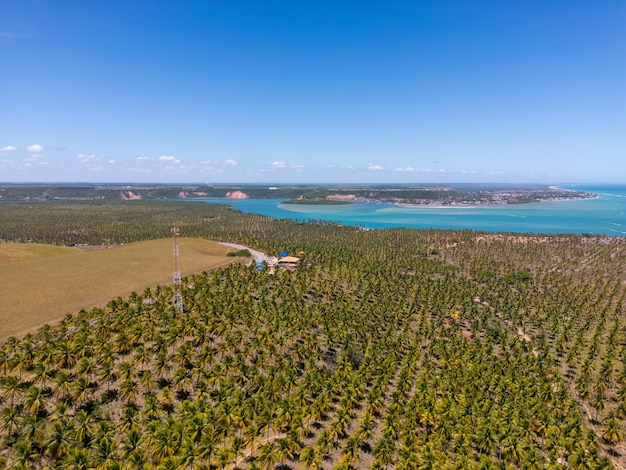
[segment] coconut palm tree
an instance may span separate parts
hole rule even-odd
[[[95,454],[93,459],[96,470],[119,470],[121,461],[117,453],[117,445],[114,439],[108,438],[97,440]]]
[[[275,464],[279,462],[280,457],[280,453],[277,445],[273,442],[266,442],[260,446],[258,459],[263,468],[268,470],[273,468]]]
[[[75,413],[74,419],[72,422],[72,428],[74,432],[74,440],[80,444],[87,445],[91,440],[95,432],[95,417],[82,409]]]
[[[393,461],[395,453],[395,446],[391,440],[385,438],[381,438],[376,444],[373,450],[374,456],[379,463],[385,466],[391,464]]]
[[[90,454],[87,449],[81,448],[72,448],[62,463],[62,468],[65,470],[88,470],[92,466]]]
[[[132,380],[125,380],[120,384],[119,391],[119,395],[122,400],[127,403],[134,403],[138,393],[139,392],[137,383]]]
[[[43,409],[46,401],[46,392],[39,387],[32,385],[34,386],[29,387],[25,394],[24,399],[24,408],[33,414],[38,412]]]
[[[0,379],[0,386],[2,390],[2,398],[11,405],[14,405],[16,401],[20,399],[22,395],[22,384],[16,377],[12,376],[5,376]]]
[[[4,431],[9,436],[17,432],[21,424],[23,417],[23,405],[12,405],[4,406],[1,411],[1,421],[0,423],[2,431]]]
[[[614,445],[624,440],[624,435],[620,421],[616,417],[612,412],[607,419],[604,424],[604,430],[602,436],[605,440]]]
[[[13,457],[13,468],[26,469],[36,468],[36,463],[40,457],[36,448],[31,441],[21,440],[15,444],[15,451]]]
[[[90,382],[86,377],[82,376],[76,379],[73,384],[72,396],[75,403],[80,405],[85,403],[92,399],[92,395],[98,386],[94,383]]]
[[[324,453],[319,448],[315,447],[305,447],[301,452],[299,460],[306,468],[314,470],[318,470],[322,468],[322,462],[324,457]]]
[[[48,432],[42,444],[44,455],[50,458],[51,461],[61,460],[66,454],[68,454],[74,442],[72,438],[72,430],[66,425],[60,422],[56,422]]]

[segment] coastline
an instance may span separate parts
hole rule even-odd
[[[626,186],[615,189],[614,193],[597,195],[598,188],[588,190],[589,197],[581,198],[577,197],[535,201],[537,203],[509,204],[436,204],[414,204],[373,201],[356,201],[351,204],[338,206],[310,205],[281,205],[279,200],[260,200],[231,201],[232,208],[247,213],[256,213],[280,219],[285,218],[297,220],[324,220],[348,226],[358,226],[370,229],[403,228],[467,229],[485,232],[499,232],[545,234],[591,234],[618,237],[626,235],[621,228],[626,227]],[[214,199],[205,202],[228,203]]]
[[[544,202],[561,201],[579,201],[600,199],[599,195],[590,193],[590,197],[566,197],[544,198],[533,201],[523,202],[488,202],[475,204],[469,203],[466,204],[462,203],[441,204],[433,203],[416,204],[406,203],[387,203],[390,204],[410,208],[421,207],[425,207],[441,209],[454,208],[466,208],[471,209],[489,207],[516,206],[525,206],[531,204],[536,204]]]

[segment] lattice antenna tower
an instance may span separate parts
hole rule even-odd
[[[173,276],[174,290],[174,294],[173,303],[177,310],[181,312],[183,311],[183,304],[181,290],[181,277],[179,269],[179,250],[178,243],[179,229],[173,226],[172,231],[174,243],[174,271]]]

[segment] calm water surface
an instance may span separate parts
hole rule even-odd
[[[286,218],[304,221],[311,220],[326,220],[348,225],[357,225],[369,228],[407,227],[412,228],[468,229],[489,231],[527,233],[571,233],[576,234],[589,233],[616,236],[626,236],[626,185],[610,186],[571,186],[562,188],[584,190],[597,195],[597,199],[562,201],[551,201],[514,205],[492,205],[465,207],[406,206],[381,203],[358,203],[334,206],[281,204],[281,200],[263,199],[230,200],[224,199],[202,199],[203,202],[227,204],[244,213],[255,213],[278,218]]]

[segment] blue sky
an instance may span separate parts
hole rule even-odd
[[[527,0],[475,1],[244,1],[0,0],[0,182],[229,182],[321,183],[434,182],[626,182],[626,1]]]

